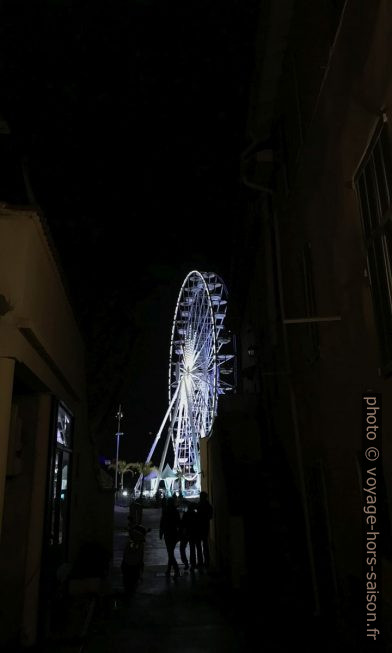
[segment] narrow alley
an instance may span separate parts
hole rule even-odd
[[[283,616],[278,605],[270,605],[268,587],[254,587],[247,597],[243,592],[235,592],[228,581],[213,569],[208,572],[190,574],[180,562],[178,547],[175,555],[180,565],[180,577],[165,577],[167,556],[163,540],[159,539],[160,509],[144,508],[143,525],[151,530],[146,537],[144,574],[131,598],[126,599],[123,590],[121,568],[122,553],[127,537],[127,508],[117,506],[115,513],[114,552],[111,573],[111,586],[110,607],[105,610],[96,610],[84,642],[77,650],[84,653],[191,653],[236,653],[250,648],[267,652],[290,651],[294,642],[301,645],[301,651],[338,651],[337,643],[320,629],[320,625],[305,620],[294,604]]]
[[[144,508],[143,525],[151,530],[146,536],[144,573],[132,597],[128,600],[124,598],[121,569],[122,552],[127,538],[127,509],[117,506],[115,515],[114,551],[111,582],[112,586],[112,607],[105,616],[99,615],[92,620],[84,649],[85,653],[122,653],[131,650],[136,653],[154,653],[160,651],[189,653],[232,652],[243,650],[250,640],[241,623],[234,618],[233,598],[224,579],[212,572],[202,574],[197,571],[193,574],[186,572],[180,563],[180,578],[165,577],[167,555],[163,540],[159,540],[159,529],[160,509]],[[176,549],[176,556],[179,562],[179,553]]]

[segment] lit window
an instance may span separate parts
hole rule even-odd
[[[52,545],[65,545],[67,533],[69,505],[71,456],[73,418],[69,411],[63,405],[58,403],[56,413],[56,437],[52,466],[51,494],[50,501],[50,528],[49,543]]]
[[[61,404],[58,408],[57,419],[57,442],[62,445],[69,447],[70,445],[71,423],[71,417],[66,411]]]

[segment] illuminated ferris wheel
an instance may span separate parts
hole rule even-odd
[[[174,455],[173,469],[186,481],[186,485],[191,491],[200,490],[200,439],[210,436],[217,409],[219,395],[233,390],[233,353],[223,353],[226,345],[232,342],[231,336],[225,331],[224,324],[227,307],[227,289],[221,278],[214,273],[191,271],[183,282],[178,298],[175,310],[171,335],[168,384],[169,388],[169,406],[146,461],[150,460],[166,423],[168,426],[167,435],[159,467],[158,482],[164,466],[170,442],[172,444]]]

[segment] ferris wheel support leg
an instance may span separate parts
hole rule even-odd
[[[165,424],[168,418],[173,405],[176,400],[179,393],[180,385],[179,383],[173,396],[166,413],[156,436],[152,446],[147,457],[146,462],[150,462],[151,459],[157,444],[160,438]],[[136,494],[140,489],[142,480],[142,475],[140,475],[134,489]]]
[[[191,405],[187,386],[185,385],[186,393],[188,408],[188,413],[190,421],[191,426],[192,438],[194,450],[194,456],[196,461],[196,465],[194,465],[196,473],[200,471],[200,457],[197,445],[197,438],[196,431],[194,423],[192,409]]]
[[[137,496],[137,493],[141,488],[142,475],[139,475],[139,477],[135,485],[134,489],[135,497]]]
[[[162,472],[167,453],[168,448],[170,440],[173,434],[173,427],[169,427],[167,436],[159,468],[159,474],[163,473]],[[181,397],[180,388],[182,383],[182,379],[178,385],[178,390],[177,399],[174,407],[172,424],[175,423],[175,419],[178,412]],[[176,451],[175,454],[176,456]]]
[[[160,463],[159,468],[159,475],[161,475],[166,457],[169,444],[170,440],[172,436],[172,430],[168,428],[168,433],[165,444]]]
[[[165,424],[179,392],[180,384],[178,384],[177,388],[173,396],[166,413],[154,441],[147,458],[145,462],[149,462],[151,459],[157,444],[160,438]]]

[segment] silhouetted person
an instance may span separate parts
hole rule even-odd
[[[189,542],[189,505],[185,509],[185,510],[181,519],[180,536],[180,553],[181,561],[183,562],[185,570],[189,569],[188,557],[187,559],[186,549]]]
[[[166,572],[166,576],[170,576],[171,568],[173,567],[175,575],[179,575],[179,571],[178,564],[175,558],[174,552],[177,541],[180,539],[180,533],[181,521],[174,497],[169,497],[165,503],[162,510],[162,514],[160,522],[160,539],[164,538],[168,555],[168,564]]]
[[[187,544],[189,544],[189,559],[191,570],[192,572],[196,567],[196,566],[202,564],[202,552],[197,518],[196,507],[194,503],[189,502],[181,520],[181,528],[180,551],[181,559],[186,569],[188,569],[189,565],[186,553]],[[196,564],[196,552],[197,554],[197,565]]]
[[[189,558],[190,562],[190,570],[192,571],[196,568],[202,568],[203,564],[202,547],[201,548],[200,530],[197,512],[197,506],[193,503],[189,504],[187,525],[189,542],[190,554]]]
[[[197,507],[197,511],[198,531],[201,543],[204,565],[207,569],[210,563],[209,546],[209,531],[210,521],[213,515],[213,509],[208,500],[208,496],[206,492],[202,491],[200,494],[200,498]]]

